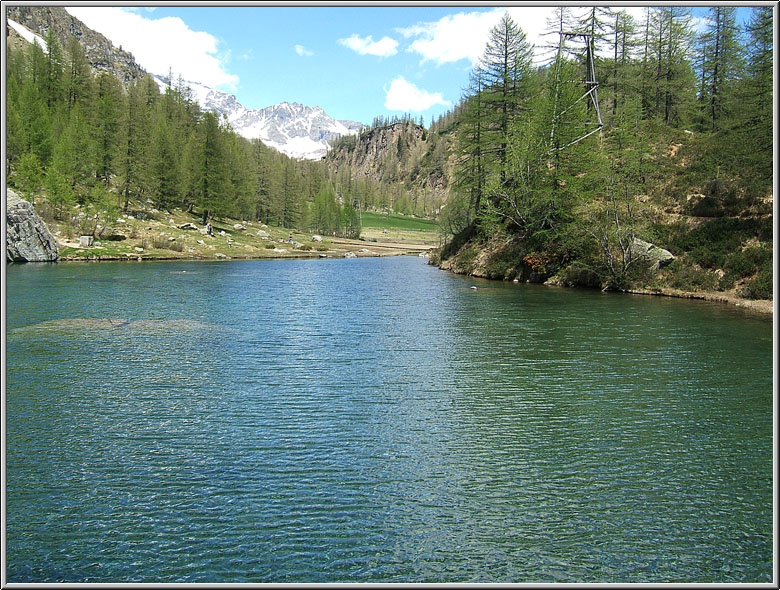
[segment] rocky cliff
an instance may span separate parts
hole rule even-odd
[[[49,6],[6,6],[6,18],[20,24],[40,37],[45,38],[48,30],[52,27],[61,45],[65,49],[70,38],[75,37],[81,44],[87,59],[95,70],[107,72],[115,76],[126,85],[147,74],[135,61],[132,54],[114,46],[106,37],[87,27],[80,21],[69,14],[63,7]]]
[[[428,130],[412,122],[400,122],[366,131],[356,136],[343,138],[335,143],[325,159],[330,171],[334,172],[342,165],[349,166],[353,179],[368,178],[379,182],[404,184],[405,188],[434,193],[441,204],[445,201],[449,190],[452,167],[452,156],[449,147],[450,138],[448,134]]]
[[[35,211],[32,204],[18,196],[13,190],[7,188],[6,209],[6,218],[7,222],[6,235],[6,255],[8,261],[17,262],[51,262],[58,260],[58,244],[48,228]]]

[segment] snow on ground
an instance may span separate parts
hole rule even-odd
[[[7,19],[8,24],[21,36],[30,43],[32,43],[36,40],[45,53],[47,50],[47,46],[43,38],[29,30],[24,26],[10,19]]]

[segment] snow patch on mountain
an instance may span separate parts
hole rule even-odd
[[[40,47],[46,52],[47,50],[47,46],[45,40],[40,36],[31,31],[26,27],[11,19],[7,19],[8,25],[12,28],[23,38],[30,43],[37,41]]]
[[[258,139],[267,145],[292,157],[300,159],[320,159],[329,151],[331,142],[343,135],[352,135],[359,132],[363,124],[352,121],[341,121],[333,119],[319,106],[311,107],[297,103],[286,102],[260,109],[247,109],[230,93],[188,81],[183,84],[190,90],[191,98],[199,104],[202,110],[216,112],[221,119],[224,115],[237,133],[248,139]],[[167,86],[167,79],[155,75],[155,79],[163,90]]]

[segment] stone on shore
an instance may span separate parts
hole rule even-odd
[[[9,188],[7,192],[6,209],[6,244],[7,260],[13,262],[50,262],[58,260],[59,252],[56,240],[46,225],[36,213],[31,203],[23,199]]]

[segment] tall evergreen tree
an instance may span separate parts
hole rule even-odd
[[[727,117],[733,109],[737,82],[743,72],[743,63],[742,48],[738,40],[739,28],[736,23],[736,6],[715,6],[710,8],[707,20],[707,29],[701,37],[699,62],[701,66],[701,90],[700,101],[713,132],[723,127],[723,119]]]
[[[507,174],[507,145],[511,121],[523,108],[528,98],[528,80],[532,72],[533,46],[529,44],[522,29],[505,13],[498,24],[492,29],[483,55],[477,67],[482,71],[481,75],[483,82],[484,126],[482,135],[487,143],[486,147],[494,156],[500,182],[505,182]]]

